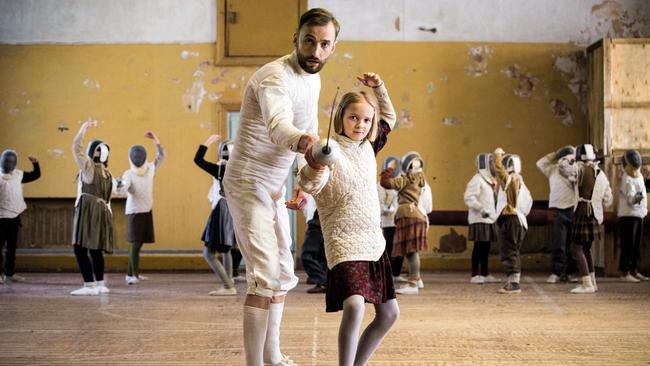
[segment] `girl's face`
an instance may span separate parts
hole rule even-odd
[[[345,136],[355,141],[362,141],[368,134],[371,128],[374,114],[374,109],[370,104],[363,102],[351,103],[345,109],[343,117],[343,131]]]

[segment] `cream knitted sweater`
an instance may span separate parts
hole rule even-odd
[[[315,197],[323,232],[327,262],[330,269],[343,261],[378,261],[386,248],[380,225],[380,206],[376,188],[377,169],[373,148],[368,141],[361,142],[352,140],[342,135],[335,135],[336,141],[340,144],[342,155],[331,170],[327,167],[320,171],[316,171],[307,165],[301,169],[298,178],[301,189]]]

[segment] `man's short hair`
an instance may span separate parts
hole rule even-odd
[[[325,26],[331,22],[334,26],[335,30],[335,38],[338,37],[340,26],[333,14],[326,10],[321,8],[314,8],[309,10],[302,15],[300,19],[299,25],[296,33],[299,33],[303,26],[303,25],[314,26]]]

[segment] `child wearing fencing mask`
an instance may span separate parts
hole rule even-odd
[[[89,127],[96,127],[96,122],[84,122],[73,140],[72,151],[74,159],[80,169],[77,177],[78,183],[73,225],[73,243],[74,253],[84,282],[84,286],[70,293],[74,296],[91,296],[110,293],[104,281],[104,263],[103,252],[112,253],[114,245],[114,237],[112,215],[110,204],[112,189],[112,176],[108,168],[108,162],[110,149],[108,145],[100,140],[92,140],[88,145],[86,152],[83,151],[83,139]]]
[[[205,157],[208,147],[219,140],[220,135],[211,135],[197,150],[194,160],[195,164],[213,177],[213,183],[207,197],[211,203],[212,210],[205,227],[201,239],[205,243],[204,254],[204,259],[223,284],[222,288],[209,292],[209,296],[235,296],[237,293],[232,276],[233,272],[233,260],[232,249],[238,249],[232,219],[223,188],[222,183],[230,153],[233,147],[233,142],[229,140],[222,141],[219,145],[218,160],[217,164],[206,161]],[[217,253],[222,253],[224,265],[218,260]]]
[[[387,253],[391,259],[391,264],[394,282],[397,283],[400,279],[400,274],[402,265],[403,257],[392,257],[393,242],[395,231],[395,216],[398,206],[398,192],[391,189],[384,189],[378,181],[377,186],[381,209],[381,225],[384,237],[386,241],[386,249]],[[397,167],[393,172],[393,178],[400,174],[399,165],[400,157],[392,156],[387,156],[382,163],[382,171],[384,171],[390,166]],[[402,281],[406,281],[405,277],[401,277]]]
[[[143,145],[133,145],[129,150],[129,156],[130,168],[123,173],[122,177],[117,179],[114,183],[116,194],[127,195],[125,212],[127,220],[127,234],[126,241],[130,243],[127,274],[125,278],[126,285],[132,285],[148,278],[139,274],[139,261],[141,249],[144,243],[153,243],[155,239],[152,210],[153,202],[153,185],[154,177],[164,158],[164,150],[157,136],[152,131],[147,131],[143,136],[154,141],[156,152],[155,159],[151,162],[147,162],[147,151]]]
[[[365,365],[399,316],[390,265],[390,260],[385,251],[385,242],[380,225],[380,207],[376,187],[377,170],[375,156],[379,119],[383,120],[392,129],[395,123],[395,114],[386,89],[380,77],[373,73],[367,73],[358,78],[364,85],[372,88],[378,104],[364,91],[345,93],[334,114],[334,134],[332,138],[340,147],[340,157],[329,167],[314,159],[311,146],[304,154],[308,164],[299,171],[298,182],[303,190],[314,197],[319,212],[325,243],[325,250],[329,270],[326,297],[326,312],[343,311],[338,337],[340,365]],[[374,319],[359,338],[359,333],[364,314],[366,302],[374,304],[376,313]]]
[[[599,239],[601,235],[600,225],[602,224],[604,216],[604,208],[610,205],[613,200],[612,192],[606,174],[600,169],[596,160],[595,149],[591,144],[583,144],[576,147],[577,173],[577,182],[575,188],[575,192],[577,204],[574,209],[574,216],[572,228],[572,236],[571,253],[576,262],[582,283],[570,291],[575,294],[593,293],[597,291],[595,271],[591,250],[594,240]]]
[[[624,170],[619,187],[619,196],[617,213],[620,227],[619,231],[620,233],[621,253],[619,265],[619,269],[622,275],[620,279],[624,282],[631,282],[633,283],[650,280],[649,278],[638,272],[638,263],[640,256],[640,248],[643,235],[643,221],[648,212],[647,205],[647,194],[643,177],[640,171],[642,164],[642,158],[639,152],[635,150],[627,150],[623,156],[622,163]]]
[[[384,188],[396,190],[398,194],[398,201],[399,205],[395,215],[395,235],[393,241],[392,257],[406,257],[409,268],[409,274],[408,283],[396,291],[401,294],[418,294],[420,288],[424,287],[420,274],[420,261],[419,252],[428,250],[427,230],[428,226],[428,219],[426,213],[420,207],[420,201],[426,185],[426,180],[423,169],[423,160],[417,152],[410,152],[401,158],[401,167],[402,173],[396,177],[393,177],[394,167],[388,167],[381,175],[380,183]]]
[[[469,227],[468,240],[474,241],[474,245],[471,259],[472,271],[471,284],[479,284],[498,281],[495,277],[489,274],[488,261],[491,243],[497,240],[497,227],[495,223],[497,218],[496,207],[496,191],[497,185],[493,154],[483,153],[477,156],[476,161],[477,172],[468,183],[464,195],[464,201],[468,208],[468,219]]]
[[[526,217],[532,207],[532,198],[521,175],[521,160],[518,155],[510,154],[506,155],[502,148],[498,148],[494,151],[496,176],[498,184],[497,207],[500,247],[500,255],[507,277],[505,285],[498,292],[502,294],[513,294],[520,293],[521,257],[520,250],[526,234],[528,226]]]
[[[15,273],[15,257],[18,234],[19,229],[21,225],[20,215],[27,208],[23,195],[22,185],[34,181],[40,177],[40,168],[38,160],[35,156],[31,155],[28,158],[33,166],[32,172],[25,172],[17,168],[18,159],[18,155],[16,151],[11,149],[3,150],[0,160],[1,175],[0,182],[0,285],[6,281],[23,282],[27,279]],[[2,253],[6,242],[6,255],[3,262]]]

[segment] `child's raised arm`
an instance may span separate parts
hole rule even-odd
[[[369,72],[357,77],[357,79],[367,87],[371,87],[378,102],[379,112],[379,119],[384,121],[389,124],[390,128],[393,129],[396,122],[396,115],[391,101],[384,83],[378,74]]]

